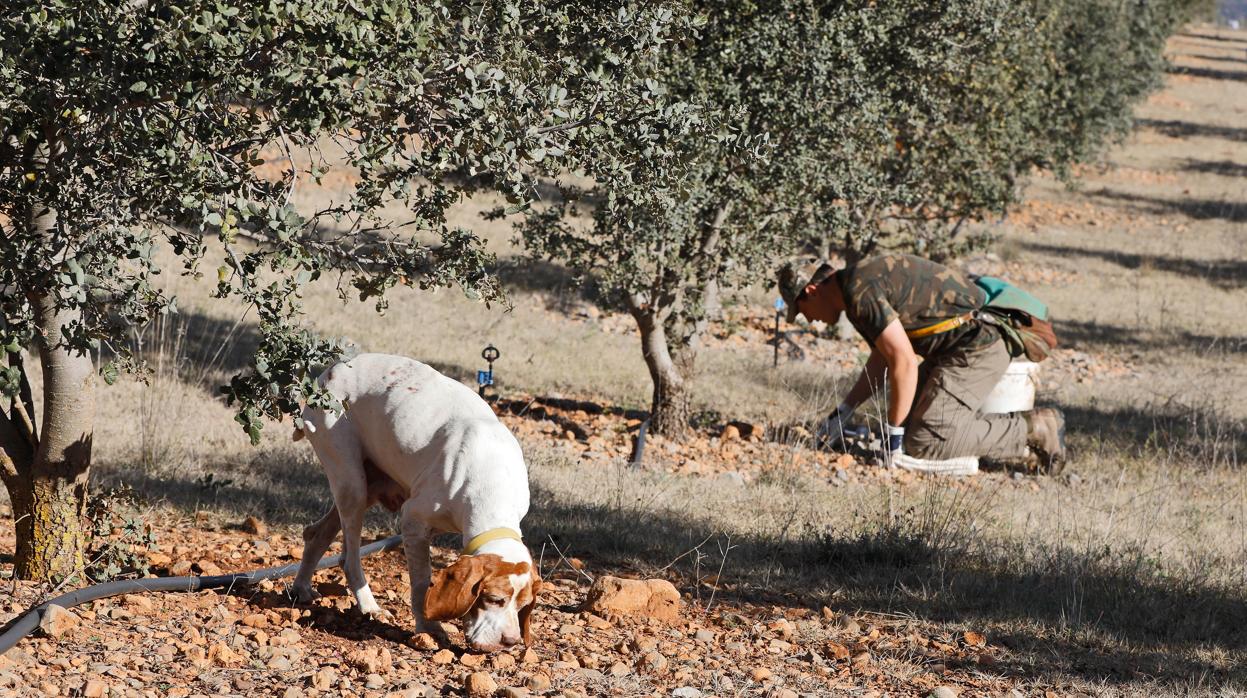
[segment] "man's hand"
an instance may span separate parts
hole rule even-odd
[[[815,446],[819,449],[830,449],[843,439],[845,423],[852,416],[854,408],[843,403],[826,418],[820,422],[816,429],[815,436]]]

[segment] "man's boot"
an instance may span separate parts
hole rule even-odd
[[[1051,475],[1058,475],[1064,467],[1067,457],[1067,450],[1065,444],[1065,419],[1062,412],[1055,408],[1039,408],[1023,414],[1028,427],[1027,444],[1038,460],[1039,472]]]

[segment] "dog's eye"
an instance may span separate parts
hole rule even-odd
[[[504,605],[508,598],[502,596],[494,595],[484,595],[484,600],[487,605],[498,606]]]

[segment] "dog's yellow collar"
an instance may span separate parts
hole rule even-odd
[[[488,543],[496,540],[505,539],[511,539],[522,542],[522,538],[520,533],[512,529],[504,527],[501,527],[488,530],[472,538],[463,548],[460,555],[473,555],[483,546]]]

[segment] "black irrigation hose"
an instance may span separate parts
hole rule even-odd
[[[73,607],[84,603],[125,593],[160,591],[175,591],[190,592],[217,588],[252,585],[265,580],[290,576],[298,569],[300,562],[248,572],[211,576],[186,576],[127,580],[104,583],[84,588],[59,596],[32,609],[9,627],[0,637],[0,656],[37,628],[43,613],[51,605],[57,605],[63,608]],[[361,547],[360,557],[397,548],[403,539],[397,535]],[[317,565],[318,570],[340,564],[341,555],[323,559]]]

